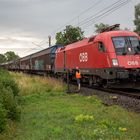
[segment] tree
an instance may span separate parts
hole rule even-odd
[[[95,28],[96,28],[95,32],[98,33],[99,33],[104,29],[110,26],[110,25],[102,23],[98,24],[95,24]]]
[[[7,52],[4,54],[6,58],[6,61],[11,61],[15,59],[18,59],[20,57],[13,52],[14,51],[10,51],[8,52]]]
[[[0,64],[6,62],[6,58],[5,55],[1,54],[0,55]]]
[[[135,6],[135,18],[134,23],[136,27],[135,32],[137,32],[140,36],[140,2],[139,4]]]
[[[123,30],[128,31],[130,31],[130,28],[125,27]]]
[[[65,26],[67,27],[61,32],[58,32],[56,35],[56,44],[67,45],[78,41],[83,39],[84,37],[83,33],[84,33],[81,29],[80,27],[74,27],[70,25],[69,26]]]

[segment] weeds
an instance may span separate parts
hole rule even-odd
[[[58,81],[57,80],[52,78],[48,78],[36,76],[31,76],[20,73],[12,73],[12,74],[15,78],[15,79],[19,86],[20,90],[20,95],[24,96],[25,95],[39,94],[46,93],[51,93],[52,95],[57,92],[63,92],[65,90],[66,86],[62,83]]]

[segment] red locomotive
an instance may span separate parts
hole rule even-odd
[[[93,37],[92,37],[84,39],[83,40],[66,46],[62,48],[59,48],[56,53],[55,66],[55,71],[58,75],[63,73],[68,69],[72,71],[73,70],[78,66],[80,70],[82,75],[82,80],[84,81],[88,81],[90,85],[95,84],[102,85],[106,86],[115,84],[115,86],[117,86],[116,82],[120,84],[121,81],[127,88],[129,86],[125,84],[131,83],[131,86],[136,86],[136,84],[138,84],[140,76],[140,42],[139,37],[136,33],[128,31],[105,31]],[[127,79],[127,82],[123,82],[126,81]]]

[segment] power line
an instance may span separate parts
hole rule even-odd
[[[115,11],[121,7],[125,5],[132,0],[124,0],[126,1],[122,0],[119,0],[117,1],[103,9],[95,14],[87,18],[80,22],[79,21],[79,26],[81,26],[86,25],[84,26],[85,28],[91,26],[91,24],[92,24],[98,21],[104,17]],[[80,17],[83,13],[84,14],[90,10],[94,7],[96,6],[102,2],[98,3],[100,2],[98,1],[95,3],[87,9],[80,13],[79,15]],[[63,27],[67,24],[71,22],[76,18],[79,16],[76,16],[76,17],[72,19],[68,22],[56,30],[62,29],[61,28]],[[44,42],[44,40],[39,43],[46,44],[42,42]],[[40,45],[36,45],[36,46],[40,47]],[[91,22],[93,23],[90,23]]]
[[[104,17],[112,13],[120,8],[125,5],[129,3],[131,0],[126,0],[128,1],[123,2],[115,7],[112,7],[112,8],[108,10],[104,13],[101,15],[100,15],[96,18],[94,18],[88,21],[89,22],[93,22],[88,24],[86,23],[87,26],[84,26],[85,28],[90,26],[91,24],[95,23]]]
[[[104,0],[98,0],[98,1],[88,8],[80,13],[80,14],[70,20],[60,27],[54,30],[51,35],[53,35],[58,31],[64,27],[68,24],[70,23],[81,16],[82,15],[84,14],[98,5],[102,3],[100,2]]]
[[[86,23],[91,21],[92,20],[97,18],[103,15],[107,12],[111,10],[112,9],[113,9],[117,6],[123,3],[123,0],[118,0],[118,1],[108,6],[97,13],[87,18],[80,22],[80,26],[86,24]],[[126,2],[129,0],[125,1]]]
[[[81,27],[86,28],[90,26],[94,23],[95,23],[100,20],[104,17],[112,13],[120,8],[125,5],[129,3],[131,0],[119,0],[117,1],[112,4],[101,10],[95,14],[85,19],[80,22],[79,21],[79,26],[83,26]],[[62,28],[67,24],[73,21],[77,18],[78,18],[82,15],[89,11],[90,10],[94,7],[101,3],[101,2],[99,3],[100,0],[98,1],[88,8],[79,14],[79,16],[77,16],[72,19],[68,22],[56,30],[58,30]],[[25,48],[30,50],[27,51],[23,53],[29,52],[33,50],[39,50],[39,48],[44,49],[43,47],[40,47],[46,43],[46,41],[44,40],[42,41],[38,44],[34,42],[32,43],[38,47],[34,48]]]
[[[96,7],[100,4],[101,4],[103,0],[98,0],[98,1],[94,3],[94,4],[83,11],[78,15],[67,22],[63,25],[56,29],[51,33],[51,36],[54,36],[56,33],[58,31],[64,27],[68,24],[72,22],[77,19],[78,19],[78,24],[79,22],[79,20],[80,16],[86,13],[90,10],[94,8],[95,7]],[[45,40],[42,41],[39,43],[44,42],[43,44],[47,43],[43,41]]]

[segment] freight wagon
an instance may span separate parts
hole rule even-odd
[[[53,46],[52,46],[43,50],[39,51],[40,52],[34,53],[32,54],[19,59],[8,62],[1,65],[1,67],[3,67],[9,70],[20,71],[21,71],[29,73],[46,74],[51,74],[49,73],[53,74],[54,72],[55,67],[54,63],[55,59],[55,55],[56,49],[63,47],[60,45],[55,45]]]

